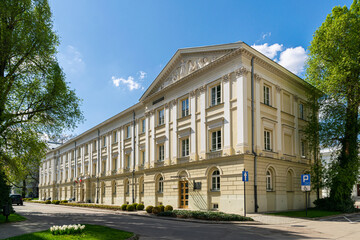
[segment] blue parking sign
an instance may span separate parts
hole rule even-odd
[[[248,172],[249,171],[242,171],[242,181],[244,182],[248,182],[248,176],[249,178],[248,174],[249,175]]]
[[[303,186],[307,186],[311,185],[310,174],[302,174],[301,177],[301,185]]]

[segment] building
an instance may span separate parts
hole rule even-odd
[[[311,160],[307,152],[307,144],[301,130],[306,123],[306,109],[304,103],[311,86],[289,71],[242,42],[229,44],[181,49],[176,52],[165,67],[142,96],[137,104],[96,126],[53,150],[49,151],[41,166],[40,198],[63,199],[74,198],[78,201],[120,205],[124,203],[142,202],[146,205],[169,204],[177,208],[208,210],[217,210],[227,212],[244,213],[244,184],[242,180],[242,172],[245,168],[249,175],[249,181],[246,186],[246,204],[247,212],[261,212],[305,208],[305,197],[300,189],[300,177],[310,166]]]

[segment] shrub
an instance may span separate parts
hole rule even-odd
[[[172,213],[175,215],[161,213],[160,216],[174,216],[181,218],[192,218],[205,220],[220,221],[253,221],[253,219],[239,215],[235,214],[228,214],[221,212],[200,211],[177,210],[176,210],[170,213]]]
[[[164,212],[165,207],[163,205],[159,205],[157,206],[160,210],[160,212]]]
[[[68,200],[61,200],[60,202],[61,204],[66,203],[68,203]]]
[[[144,210],[144,204],[138,204],[136,208],[138,210]]]
[[[153,207],[154,206],[149,205],[151,206],[147,206],[146,209],[147,214],[148,213],[152,213]]]
[[[165,212],[172,211],[173,211],[173,207],[171,205],[167,205],[167,207],[166,205],[164,210]]]
[[[354,204],[355,202],[351,199],[345,200],[342,202],[337,202],[332,199],[328,197],[326,198],[318,199],[313,202],[317,209],[331,211],[339,211],[347,213],[356,211],[355,210]]]
[[[129,204],[129,206],[128,204],[126,210],[129,211],[134,211],[135,210],[134,205],[130,204],[132,205]]]
[[[166,211],[165,212],[161,212],[157,215],[159,216],[168,217],[176,217],[177,216],[174,212],[170,211]]]
[[[127,211],[127,207],[128,205],[127,204],[123,204],[121,207],[121,210],[125,211],[126,209]]]
[[[152,213],[157,215],[158,214],[162,211],[161,210],[159,207],[153,207],[152,209]]]
[[[137,208],[138,203],[134,203],[132,204],[134,207],[134,209],[138,209]]]
[[[51,204],[51,200],[47,200],[46,199],[45,204]]]
[[[53,201],[52,202],[52,203],[57,205],[61,203],[60,202],[59,200],[55,200]]]

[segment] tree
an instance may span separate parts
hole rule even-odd
[[[22,165],[25,161],[32,162],[34,158],[23,159],[35,150],[44,153],[46,148],[41,138],[44,134],[53,135],[59,134],[63,129],[73,129],[83,116],[79,106],[80,100],[65,80],[64,74],[58,63],[56,56],[56,49],[59,43],[58,37],[53,30],[50,8],[46,0],[1,0],[0,5],[0,165],[18,174],[23,171]]]
[[[333,207],[340,210],[347,211],[353,208],[353,203],[351,197],[352,189],[357,180],[359,172],[358,146],[359,124],[360,86],[360,6],[359,0],[355,0],[350,8],[345,7],[334,7],[332,11],[327,17],[325,21],[315,32],[313,39],[309,48],[309,56],[306,76],[309,82],[313,84],[325,93],[321,115],[322,117],[320,138],[324,146],[329,145],[334,146],[340,150],[335,162],[330,166],[330,179],[328,179],[331,188],[330,193],[330,200]]]

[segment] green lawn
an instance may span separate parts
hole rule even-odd
[[[22,221],[26,220],[26,218],[22,216],[15,213],[14,214],[10,214],[8,218],[8,221],[6,222],[15,222]],[[6,219],[4,215],[0,214],[0,224],[6,223],[5,221]]]
[[[70,240],[76,240],[80,239],[93,240],[109,240],[118,239],[120,240],[129,238],[133,236],[134,234],[130,232],[127,232],[107,227],[96,225],[91,225],[85,224],[86,226],[83,233],[79,234],[69,235],[53,235],[49,230],[27,234],[22,235],[10,238],[7,239],[12,240],[63,240],[61,239]]]
[[[341,212],[335,211],[329,211],[314,209],[308,209],[307,215],[306,217],[306,212],[305,210],[299,211],[289,211],[285,212],[269,213],[269,215],[273,215],[290,217],[294,217],[313,218],[329,216],[341,214]]]

